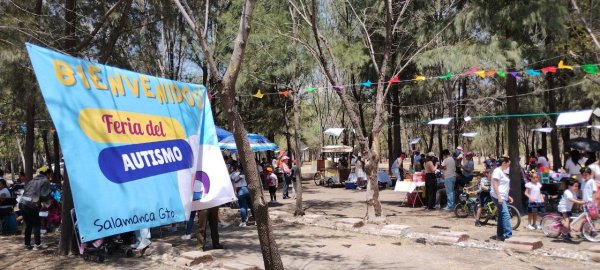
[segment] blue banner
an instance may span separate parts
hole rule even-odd
[[[82,60],[33,45],[27,43],[27,49],[43,96],[59,136],[72,191],[81,239],[87,241],[124,232],[163,225],[186,220],[190,211],[217,206],[236,199],[218,144],[213,117],[205,86],[174,81],[133,72]],[[192,202],[193,190],[204,193],[201,201]]]

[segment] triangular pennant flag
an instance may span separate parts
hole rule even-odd
[[[510,76],[511,75],[518,80],[522,78],[520,74],[518,73],[520,72],[509,72]]]
[[[251,96],[261,99],[263,98],[264,94],[263,95],[260,89],[259,89],[256,94],[255,94]]]
[[[367,88],[370,88],[372,86],[372,82],[369,80],[368,80],[364,82],[359,83],[361,84],[361,85]]]
[[[396,76],[393,76],[393,78],[387,82],[391,84],[392,83],[396,83],[400,81],[398,77],[398,75],[394,75]]]
[[[317,90],[317,88],[310,86],[308,87],[304,90],[308,93],[315,92],[313,91]]]
[[[450,72],[447,73],[447,74],[437,77],[440,79],[448,79],[452,77],[454,75]]]
[[[597,65],[595,64],[588,64],[580,66],[581,70],[582,70],[587,73],[595,75],[599,73],[599,69]]]
[[[538,76],[542,75],[541,72],[540,72],[536,70],[531,69],[527,69],[526,68],[525,73],[532,76]]]
[[[555,66],[547,66],[549,67],[545,67],[540,70],[547,73],[556,73],[557,71],[557,67]]]
[[[416,76],[414,80],[417,81],[422,81],[426,80],[426,77],[421,75],[417,75],[419,76]]]
[[[490,77],[495,75],[497,73],[496,70],[487,70],[485,73],[485,75]]]
[[[339,91],[343,90],[344,88],[344,86],[340,84],[338,84],[333,87],[333,88]]]
[[[285,96],[286,98],[289,94],[289,91],[287,90],[285,91],[280,91],[279,94]]]
[[[477,71],[473,74],[477,75],[482,78],[485,78],[486,74],[485,76],[485,70],[480,70],[482,71]]]
[[[506,73],[503,71],[497,71],[496,74],[500,77],[504,78],[506,77]]]
[[[558,69],[567,69],[574,70],[572,66],[564,65],[563,59],[562,61],[561,59],[558,65]]]
[[[477,73],[478,68],[472,68],[465,72],[466,75],[471,75],[475,74],[476,71]]]

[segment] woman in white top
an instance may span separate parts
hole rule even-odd
[[[582,161],[580,152],[576,150],[572,150],[570,153],[570,158],[566,161],[565,166],[565,168],[566,172],[572,176],[575,176],[580,183],[580,186],[583,186],[582,183],[581,171],[581,167],[584,163],[583,159]]]
[[[236,190],[236,192],[240,209],[241,218],[241,222],[240,227],[247,227],[247,217],[248,219],[247,213],[249,209],[254,218],[254,213],[253,209],[249,190],[247,187],[247,183],[241,166],[234,166],[234,172],[230,176]]]
[[[364,165],[362,160],[360,156],[358,156],[356,161],[355,164],[355,171],[357,179],[356,183],[357,187],[357,189],[361,189],[362,185],[362,181],[366,180],[366,174],[364,170]]]
[[[584,202],[593,203],[594,201],[594,193],[596,193],[597,189],[596,181],[592,178],[592,171],[590,168],[586,168],[582,170],[582,176],[584,184],[582,188],[582,197]]]
[[[512,227],[510,223],[510,216],[508,210],[507,203],[512,203],[512,197],[509,196],[510,186],[510,179],[508,175],[510,164],[511,162],[509,157],[503,157],[499,159],[501,165],[495,169],[492,174],[492,182],[490,194],[494,203],[498,209],[498,217],[496,237],[497,240],[502,241],[512,236]]]

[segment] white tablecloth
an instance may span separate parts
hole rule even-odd
[[[394,191],[397,192],[403,192],[410,193],[414,192],[417,187],[421,187],[425,186],[425,182],[410,182],[398,181],[396,183]]]

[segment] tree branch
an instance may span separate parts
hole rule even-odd
[[[590,36],[592,38],[593,42],[600,52],[600,43],[593,32],[592,31],[589,25],[585,19],[578,6],[575,0],[571,0],[571,4],[572,4],[574,8],[586,31]]]
[[[75,53],[79,53],[82,49],[90,44],[93,39],[103,26],[106,22],[111,14],[116,10],[119,5],[125,1],[126,0],[120,0],[112,6],[103,16],[96,26],[95,28],[86,39],[77,46],[74,50]]]

